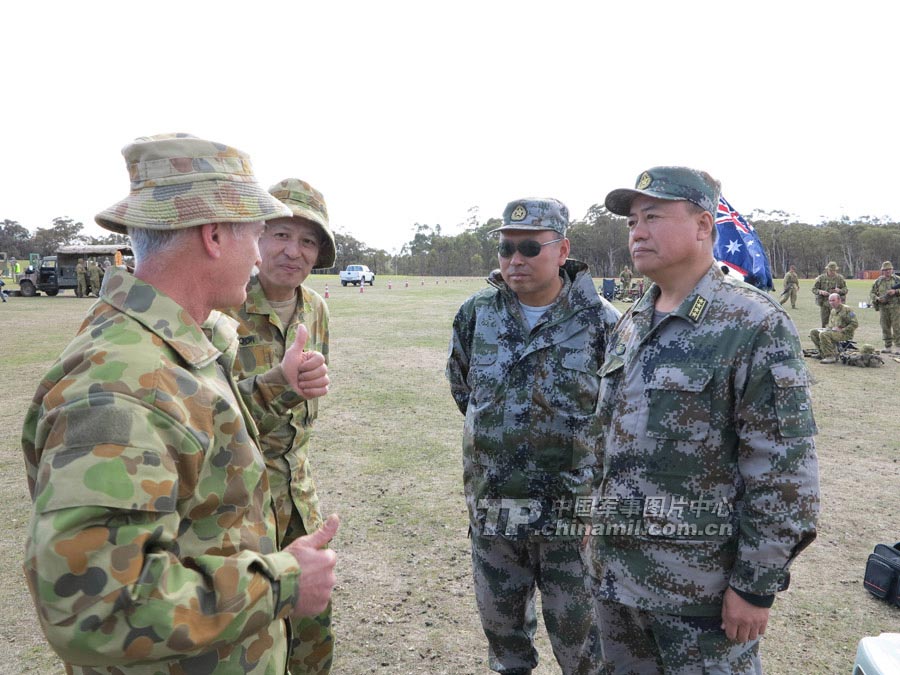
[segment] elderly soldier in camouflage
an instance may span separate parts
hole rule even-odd
[[[599,383],[597,376],[608,334],[618,317],[618,311],[598,295],[586,264],[568,258],[568,209],[556,199],[524,199],[508,203],[503,215],[498,251],[500,268],[488,276],[489,287],[475,294],[462,305],[455,318],[446,372],[455,402],[465,416],[463,448],[464,486],[469,514],[475,591],[482,623],[489,645],[489,666],[498,673],[529,674],[539,661],[532,641],[536,628],[535,587],[540,588],[544,618],[556,658],[564,673],[587,673],[600,666],[598,646],[591,625],[591,603],[585,584],[578,533],[564,532],[558,537],[554,510],[563,504],[569,516],[575,497],[588,498],[597,473],[595,406]]]
[[[84,259],[79,259],[76,265],[76,296],[80,298],[84,297],[88,295],[87,281],[85,263]]]
[[[884,261],[881,266],[881,275],[874,283],[870,292],[870,303],[880,314],[880,321],[884,344],[883,353],[891,353],[893,344],[893,353],[900,354],[900,276],[894,274],[894,269],[891,261]]]
[[[604,203],[612,213],[627,216],[630,250],[636,270],[654,282],[642,299],[626,312],[610,339],[601,373],[598,419],[605,433],[603,474],[592,541],[595,608],[606,662],[612,673],[761,673],[758,648],[776,591],[787,587],[789,563],[814,539],[818,507],[817,464],[813,439],[816,429],[810,405],[807,375],[795,326],[782,307],[762,291],[721,272],[712,257],[719,184],[707,174],[685,167],[650,168],[638,177],[635,188],[610,191]]]
[[[235,322],[212,308],[243,303],[249,272],[258,261],[257,239],[266,221],[291,212],[256,184],[247,155],[236,149],[183,134],[138,139],[123,150],[132,181],[129,196],[96,216],[99,225],[130,237],[137,261],[134,274],[115,268],[75,338],[44,377],[27,412],[22,438],[33,505],[24,568],[45,636],[65,662],[67,672],[85,675],[134,673],[281,674],[288,668],[288,617],[320,613],[327,605],[334,582],[334,551],[322,549],[337,529],[336,516],[321,530],[279,551],[265,464],[256,440],[283,422],[290,408],[327,391],[327,371],[322,354],[302,352],[303,333],[271,370],[238,383],[231,377],[238,344]]]
[[[292,211],[292,216],[268,221],[259,242],[261,261],[258,274],[247,287],[247,298],[243,306],[226,311],[239,321],[238,334],[240,345],[234,368],[239,377],[263,374],[282,359],[286,350],[294,341],[299,328],[304,326],[309,335],[308,347],[328,357],[328,308],[320,295],[302,284],[313,269],[333,267],[335,257],[335,247],[322,194],[300,179],[285,179],[268,190]],[[295,407],[286,423],[260,437],[277,517],[279,546],[283,547],[298,538],[316,530],[322,525],[318,496],[308,457],[312,424],[317,417],[318,401],[314,398]],[[320,616],[298,620],[293,626],[294,641],[290,666],[291,675],[330,672],[334,645],[330,606]]]
[[[841,297],[842,302],[847,297],[848,289],[844,277],[837,272],[837,263],[832,261],[827,264],[825,273],[819,275],[815,280],[812,289],[817,304],[820,308],[820,313],[821,327],[827,327],[830,316],[831,308],[827,300],[830,293],[838,293]]]
[[[822,364],[831,364],[836,363],[838,354],[838,345],[842,342],[852,340],[855,331],[859,324],[855,313],[849,306],[842,304],[840,294],[834,293],[827,298],[831,309],[828,328],[815,328],[810,331],[810,338],[819,352]]]
[[[795,266],[791,265],[788,272],[785,274],[783,282],[783,292],[780,299],[780,304],[783,305],[790,298],[791,308],[796,308],[797,293],[799,288],[799,281]]]

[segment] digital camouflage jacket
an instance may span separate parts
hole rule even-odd
[[[654,304],[660,292],[655,284],[623,317],[610,340],[603,367],[598,415],[606,433],[604,465],[593,538],[595,588],[607,599],[649,611],[698,616],[718,615],[726,586],[754,595],[769,596],[787,584],[789,563],[815,538],[818,509],[818,476],[814,440],[816,430],[809,394],[809,383],[795,326],[784,310],[765,293],[722,273],[714,264],[680,306],[652,327]]]
[[[327,306],[323,299],[311,289],[301,286],[301,305],[295,319],[286,329],[266,298],[258,279],[253,278],[247,288],[247,299],[241,308],[226,311],[240,322],[238,329],[239,348],[234,370],[239,378],[261,375],[280,363],[284,355],[286,345],[293,344],[299,324],[305,325],[309,333],[306,350],[321,352],[328,360],[329,318]],[[269,480],[279,524],[278,541],[284,543],[284,533],[293,510],[300,514],[306,532],[311,533],[322,524],[317,493],[308,458],[312,425],[317,416],[318,399],[300,402],[280,425],[259,438],[269,472]]]
[[[568,506],[570,516],[572,501],[576,496],[589,496],[600,459],[598,449],[599,431],[594,413],[599,389],[598,370],[602,362],[607,338],[620,313],[597,293],[586,264],[569,259],[561,270],[564,286],[557,300],[529,332],[516,297],[496,270],[487,278],[491,288],[476,293],[462,305],[454,320],[446,373],[456,405],[465,416],[463,447],[464,484],[471,525],[476,534],[494,534],[490,523],[485,531],[485,500],[511,499],[532,500],[529,526],[507,531],[501,522],[499,534],[518,539],[537,533],[546,525],[553,529],[554,513],[562,503]]]
[[[237,388],[231,375],[238,342],[233,320],[213,311],[201,330],[184,309],[167,296],[116,267],[107,276],[101,299],[92,307],[79,332],[41,381],[26,415],[22,440],[33,507],[24,568],[46,639],[74,673],[247,673],[273,675],[284,673],[287,656],[285,619],[297,600],[299,569],[291,553],[276,551],[276,530],[264,461],[256,443],[255,416],[263,429],[272,428],[300,398],[288,388],[280,367]]]

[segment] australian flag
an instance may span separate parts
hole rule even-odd
[[[714,257],[743,276],[745,281],[763,290],[770,290],[774,289],[770,265],[763,247],[752,225],[724,199],[720,197],[717,211],[716,224],[718,235],[714,250]]]

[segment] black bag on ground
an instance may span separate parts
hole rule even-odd
[[[869,555],[866,566],[864,578],[864,587],[874,596],[900,608],[900,541],[891,547],[882,543],[876,546],[873,553]]]

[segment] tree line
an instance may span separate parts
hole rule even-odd
[[[878,270],[883,260],[890,260],[900,267],[900,223],[866,216],[853,220],[846,218],[814,224],[793,221],[782,211],[754,211],[748,219],[755,228],[772,266],[773,278],[782,277],[790,265],[795,265],[801,277],[813,277],[822,272],[829,261],[836,260],[844,276],[856,277],[864,270]],[[415,224],[413,236],[396,255],[368,245],[345,233],[335,231],[336,259],[334,268],[320,272],[333,273],[351,264],[365,264],[378,273],[419,276],[483,276],[497,266],[497,237],[488,233],[502,224],[500,218],[490,218],[483,224],[471,215],[463,232],[452,235],[444,234],[440,225]],[[631,264],[627,243],[628,236],[624,218],[609,213],[603,205],[592,205],[582,219],[571,222],[567,233],[572,245],[572,256],[587,263],[595,277],[617,277],[624,266]],[[124,244],[128,238],[112,233],[98,238],[82,235],[83,224],[66,217],[53,218],[52,226],[31,232],[16,221],[6,219],[0,223],[0,250],[21,260],[30,254],[51,255],[62,245],[81,243],[94,244]]]

